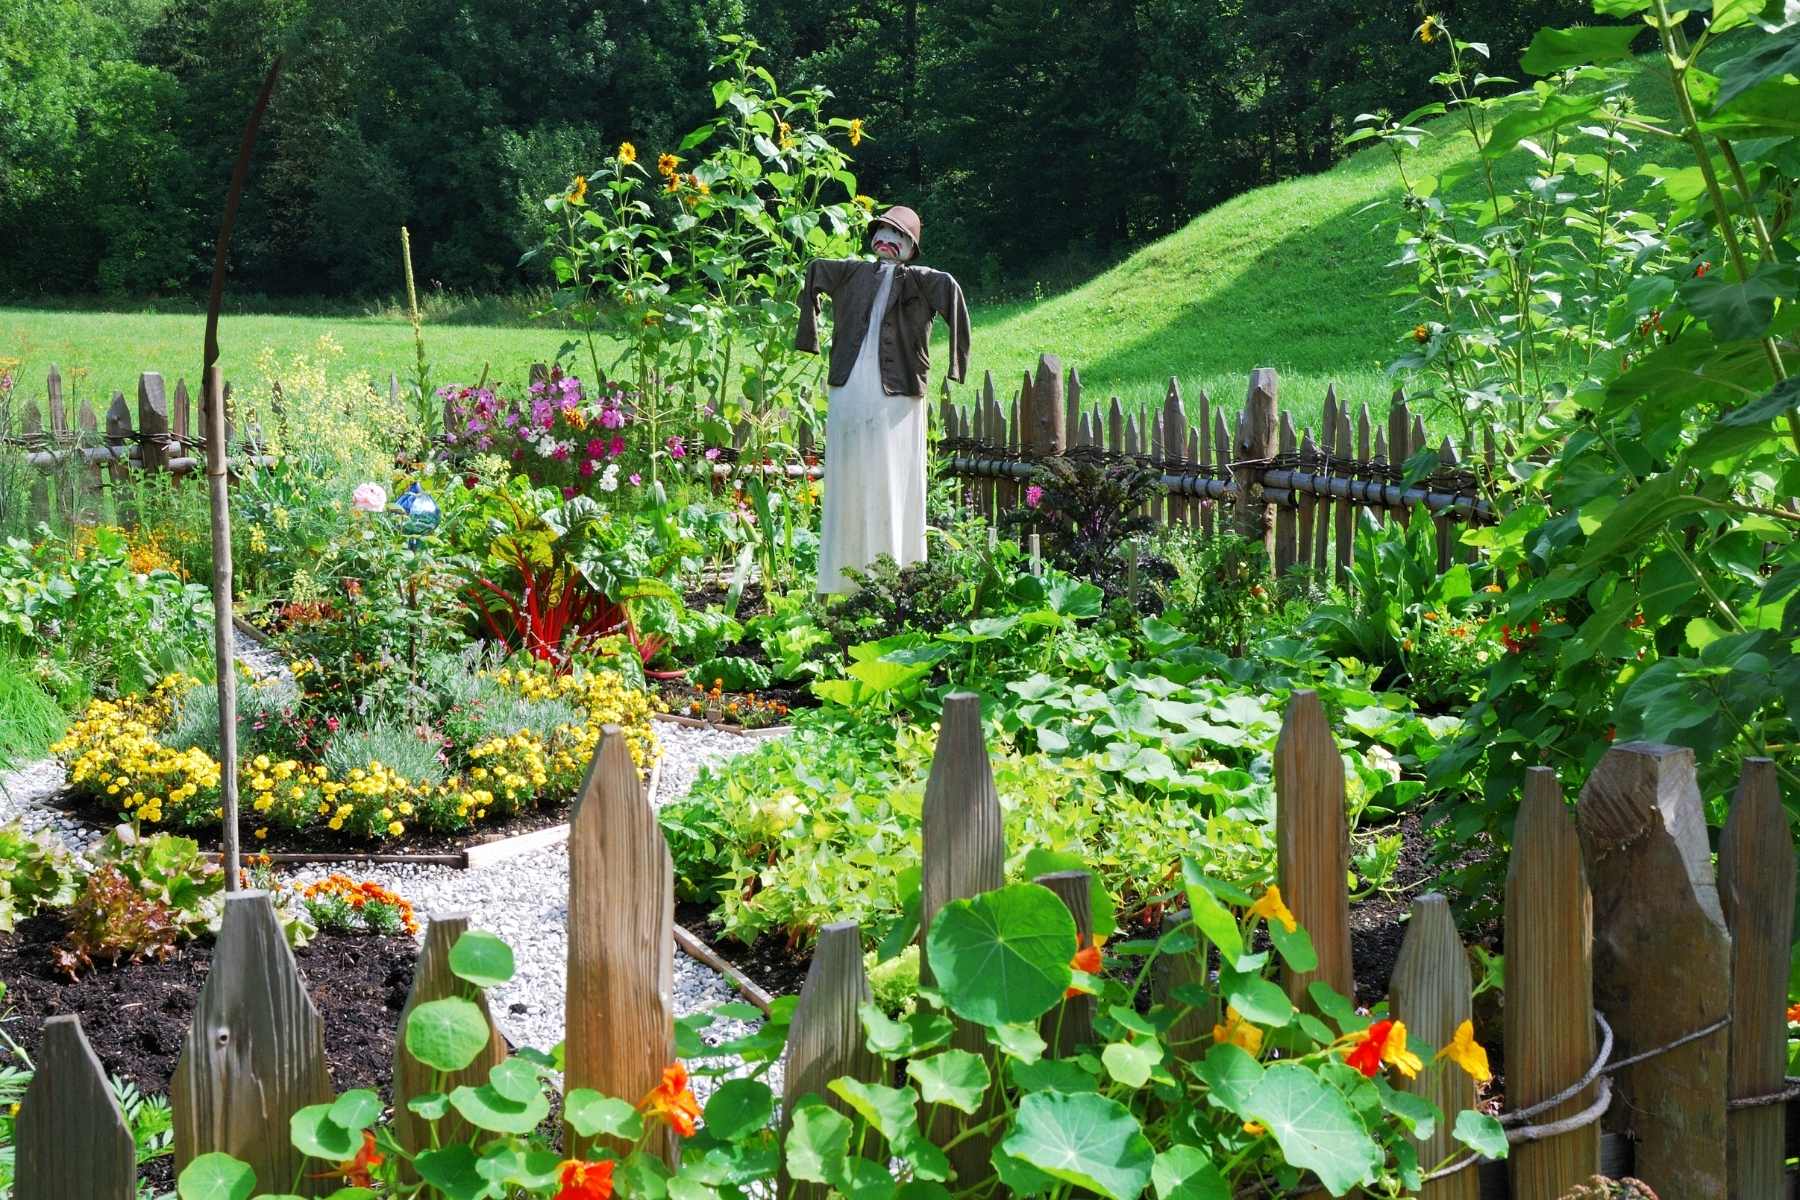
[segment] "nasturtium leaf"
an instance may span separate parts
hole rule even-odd
[[[1113,1042],[1104,1047],[1100,1056],[1108,1074],[1117,1082],[1134,1089],[1143,1087],[1162,1060],[1162,1047],[1153,1038],[1138,1042]]]
[[[183,1169],[177,1182],[178,1200],[249,1200],[255,1189],[255,1175],[251,1167],[227,1154],[214,1152],[197,1156]]]
[[[1453,1127],[1453,1133],[1457,1140],[1488,1160],[1507,1157],[1508,1143],[1504,1128],[1495,1117],[1473,1110],[1464,1110],[1458,1114]]]
[[[568,1092],[564,1100],[563,1115],[576,1134],[582,1137],[611,1136],[633,1141],[642,1136],[643,1126],[642,1116],[635,1107],[623,1100],[603,1095],[594,1089],[578,1088]]]
[[[896,1200],[951,1200],[951,1194],[943,1184],[931,1181],[915,1180],[903,1184],[896,1194]]]
[[[1314,1007],[1322,1014],[1336,1023],[1343,1034],[1359,1032],[1369,1027],[1372,1018],[1358,1013],[1353,1003],[1321,981],[1316,981],[1308,985],[1307,994]]]
[[[1245,1106],[1245,1118],[1262,1124],[1277,1141],[1288,1165],[1316,1173],[1326,1189],[1339,1196],[1350,1188],[1372,1182],[1383,1160],[1382,1152],[1365,1130],[1342,1095],[1303,1065],[1279,1062],[1267,1067]]]
[[[330,1106],[330,1118],[337,1125],[352,1132],[359,1132],[369,1126],[380,1115],[383,1106],[377,1094],[367,1089],[354,1089],[339,1095]]]
[[[379,1200],[376,1192],[367,1188],[352,1186],[338,1189],[326,1196],[324,1200]],[[256,1198],[259,1200],[304,1200],[297,1195],[282,1194]]]
[[[920,1096],[926,1104],[946,1103],[966,1113],[973,1114],[978,1112],[991,1081],[989,1070],[980,1056],[959,1049],[948,1049],[928,1057],[911,1059],[907,1065],[907,1075],[918,1085]]]
[[[845,1101],[854,1111],[891,1142],[903,1144],[917,1132],[917,1095],[909,1088],[895,1088],[879,1084],[867,1083],[845,1076],[830,1081],[827,1085],[830,1091]]]
[[[514,955],[509,945],[495,934],[482,930],[467,930],[458,937],[449,954],[449,966],[456,976],[480,988],[496,987],[511,980],[515,971]]]
[[[1204,1151],[1192,1145],[1178,1144],[1157,1155],[1152,1171],[1152,1183],[1159,1200],[1232,1200],[1228,1183]]]
[[[892,1173],[886,1165],[861,1156],[852,1156],[846,1159],[842,1173],[837,1181],[837,1191],[848,1200],[892,1200],[897,1189]],[[679,1180],[671,1180],[670,1200],[683,1200],[675,1193],[675,1185]]]
[[[1157,1026],[1129,1007],[1115,1004],[1107,1007],[1105,1016],[1127,1030],[1148,1037],[1156,1037],[1159,1032]]]
[[[1005,1193],[1015,1197],[1027,1198],[1041,1196],[1058,1188],[1058,1181],[1021,1159],[1006,1153],[1002,1147],[996,1145],[990,1157]]]
[[[1023,1022],[992,1026],[987,1031],[989,1039],[1014,1061],[1030,1064],[1039,1061],[1048,1047],[1035,1023]]]
[[[539,1091],[530,1100],[520,1101],[507,1098],[488,1084],[477,1088],[465,1086],[454,1089],[450,1094],[450,1103],[463,1118],[478,1128],[498,1133],[528,1135],[549,1113],[548,1099]]]
[[[293,1113],[290,1119],[290,1139],[295,1148],[308,1156],[334,1163],[349,1160],[361,1145],[360,1131],[346,1129],[331,1119],[332,1104],[306,1106]]]
[[[419,1152],[413,1161],[413,1167],[422,1180],[438,1190],[451,1200],[469,1200],[490,1195],[489,1182],[479,1173],[477,1156],[468,1145],[459,1143],[444,1148]]]
[[[423,1119],[429,1121],[441,1120],[448,1112],[448,1097],[442,1093],[426,1093],[409,1099],[407,1103],[408,1110]]]
[[[704,1112],[705,1127],[719,1140],[729,1142],[762,1128],[768,1124],[774,1109],[773,1095],[769,1086],[759,1080],[736,1078],[721,1083],[708,1099]]]
[[[406,1020],[405,1043],[407,1051],[419,1062],[436,1070],[450,1072],[459,1071],[471,1064],[488,1044],[490,1033],[486,1019],[478,1005],[464,998],[450,997],[424,1003],[413,1009]]]
[[[1269,922],[1268,929],[1272,942],[1286,965],[1293,971],[1299,973],[1311,972],[1318,967],[1316,952],[1310,937],[1304,928],[1297,927],[1291,932],[1279,921]]]
[[[1384,1109],[1399,1119],[1411,1135],[1421,1140],[1430,1139],[1434,1134],[1440,1115],[1436,1105],[1426,1097],[1396,1089],[1384,1078],[1378,1076],[1374,1081],[1377,1094]]]
[[[1036,1092],[1021,1099],[1013,1130],[1001,1145],[1006,1153],[1061,1181],[1091,1190],[1114,1200],[1134,1200],[1148,1185],[1156,1154],[1132,1113],[1116,1101],[1094,1094],[1066,1095],[1053,1092]]]
[[[1261,1080],[1264,1068],[1251,1054],[1235,1044],[1225,1042],[1213,1046],[1194,1070],[1208,1086],[1211,1100],[1244,1119],[1249,1100]]]
[[[802,1102],[794,1111],[793,1123],[786,1142],[786,1163],[789,1174],[796,1180],[825,1184],[833,1184],[842,1173],[852,1131],[852,1121],[820,1101]]]
[[[1220,990],[1226,1001],[1244,1019],[1269,1028],[1281,1028],[1292,1020],[1294,1010],[1285,993],[1278,985],[1260,975],[1246,974],[1226,970],[1221,972]]]
[[[1211,883],[1192,860],[1184,859],[1183,868],[1186,895],[1195,926],[1219,950],[1224,961],[1233,962],[1244,954],[1244,947],[1241,930],[1235,915],[1215,897]]]
[[[526,1102],[541,1090],[540,1076],[534,1065],[518,1058],[508,1058],[490,1068],[489,1082],[497,1092],[508,1099],[519,1102]]]
[[[1080,1060],[1060,1059],[1043,1059],[1029,1063],[1013,1058],[1009,1063],[1009,1071],[1015,1084],[1023,1092],[1048,1090],[1066,1093],[1095,1092],[1100,1088],[1099,1078],[1080,1064]]]
[[[1071,980],[1070,961],[1076,950],[1076,931],[1072,916],[1055,893],[1037,884],[1014,884],[967,899],[951,901],[934,918],[927,941],[927,954],[936,982],[950,1008],[965,1019],[986,1025],[1028,1021],[1040,1016],[1060,1001]]]

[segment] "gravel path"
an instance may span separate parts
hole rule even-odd
[[[489,993],[496,1022],[514,1044],[548,1050],[562,1039],[567,945],[568,854],[560,845],[480,869],[359,862],[296,869],[284,878],[299,886],[336,871],[382,883],[410,901],[422,918],[436,912],[467,912],[475,926],[500,934],[513,947],[516,963],[515,979]],[[64,787],[64,770],[53,760],[41,760],[0,778],[0,822],[18,817],[28,830],[50,829],[73,848],[85,848],[98,834],[44,805]],[[663,755],[655,803],[658,807],[686,794],[704,764],[721,762],[756,747],[760,739],[670,723],[656,724]],[[676,950],[673,986],[676,1015],[685,1015],[741,998],[722,976]],[[723,1021],[706,1035],[710,1044],[751,1031],[749,1025]],[[695,1091],[703,1098],[710,1081],[696,1076]],[[256,663],[265,670],[277,664]]]

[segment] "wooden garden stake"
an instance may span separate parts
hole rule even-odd
[[[1731,1099],[1765,1097],[1782,1092],[1785,1085],[1788,977],[1796,878],[1792,833],[1782,802],[1772,760],[1749,757],[1743,765],[1739,786],[1721,838],[1719,853],[1719,897],[1732,940],[1732,1020],[1729,1055]],[[1779,1196],[1785,1186],[1786,1128],[1784,1103],[1772,1103],[1741,1109],[1728,1115],[1727,1149],[1731,1196]]]
[[[396,1028],[394,1059],[394,1133],[402,1145],[414,1151],[431,1148],[431,1126],[407,1107],[408,1099],[436,1092],[447,1093],[462,1085],[478,1087],[488,1081],[490,1069],[508,1057],[508,1045],[492,1021],[485,993],[478,992],[474,998],[489,1026],[488,1044],[469,1066],[440,1079],[438,1072],[418,1061],[405,1049],[407,1024],[418,1005],[468,992],[449,967],[449,955],[458,938],[469,929],[469,916],[461,911],[432,914],[417,961],[413,982]],[[475,1130],[454,1111],[438,1122],[439,1137],[446,1144],[467,1140]]]
[[[1049,1046],[1048,1054],[1053,1057],[1068,1057],[1093,1040],[1094,997],[1078,995],[1066,999],[1040,1019],[1040,1031]],[[1076,951],[1093,945],[1094,935],[1091,896],[1091,877],[1087,871],[1073,870],[1040,875],[1034,881],[1055,893],[1069,910],[1076,927],[1077,940]]]
[[[1705,820],[1691,749],[1635,741],[1610,748],[1583,789],[1578,816],[1594,905],[1595,1003],[1617,1033],[1616,1060],[1659,1049],[1661,1053],[1614,1075],[1617,1091],[1608,1116],[1636,1140],[1636,1175],[1661,1195],[1690,1200],[1726,1200],[1726,1101],[1728,1036],[1721,1024],[1730,1013],[1732,949],[1712,872]],[[1711,1028],[1711,1032],[1666,1051],[1661,1048]]]
[[[793,1013],[784,1063],[782,1103],[784,1139],[797,1103],[809,1093],[848,1115],[848,1105],[827,1088],[831,1080],[846,1076],[872,1083],[882,1079],[882,1062],[868,1049],[858,1009],[872,997],[864,967],[859,927],[854,921],[825,925],[820,931],[806,979]],[[790,1180],[784,1172],[777,1195],[802,1200],[819,1200],[832,1190],[824,1185]]]
[[[18,1110],[15,1127],[16,1161],[15,1200],[133,1200],[137,1193],[135,1145],[117,1101],[76,1015],[53,1015],[45,1021],[32,1079]]]
[[[1593,1003],[1593,906],[1582,861],[1580,841],[1553,769],[1535,766],[1527,771],[1523,802],[1516,820],[1505,894],[1505,1052],[1507,1103],[1514,1110],[1546,1100],[1580,1079],[1594,1061],[1596,1049]],[[1599,1163],[1599,1123],[1511,1148],[1509,1166],[1515,1200],[1557,1200],[1596,1173]],[[1596,1095],[1592,1087],[1537,1118],[1545,1122],[1572,1117],[1586,1108]]]
[[[1278,874],[1284,899],[1300,926],[1309,932],[1319,960],[1316,970],[1302,974],[1283,967],[1284,986],[1295,1004],[1310,1007],[1306,988],[1314,981],[1322,982],[1344,997],[1355,998],[1348,920],[1348,838],[1345,814],[1345,769],[1316,691],[1300,690],[1292,694],[1276,746],[1274,768],[1276,785]]]
[[[1443,896],[1432,892],[1413,900],[1408,929],[1391,979],[1390,1000],[1392,1012],[1420,1042],[1439,1048],[1449,1045],[1461,1023],[1472,1019],[1472,981],[1466,952],[1457,933],[1448,902]],[[1449,1062],[1414,1079],[1396,1081],[1403,1089],[1431,1100],[1443,1116],[1430,1137],[1420,1143],[1419,1159],[1428,1169],[1463,1153],[1451,1130],[1456,1114],[1475,1105],[1475,1082],[1460,1066]],[[1420,1194],[1423,1200],[1478,1200],[1478,1173],[1470,1167],[1426,1184]]]

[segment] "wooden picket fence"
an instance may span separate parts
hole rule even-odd
[[[1468,1163],[1424,1186],[1429,1199],[1556,1200],[1598,1171],[1637,1174],[1668,1200],[1745,1200],[1789,1195],[1785,999],[1795,880],[1793,846],[1770,762],[1747,761],[1723,837],[1715,881],[1691,751],[1642,743],[1610,747],[1571,811],[1547,768],[1532,771],[1517,826],[1506,891],[1505,1075],[1515,1143],[1507,1163]],[[647,1093],[673,1055],[673,880],[666,844],[618,729],[607,730],[572,814],[565,1084],[632,1099]],[[265,1187],[293,1180],[301,1164],[288,1140],[290,1114],[330,1096],[321,1025],[265,892],[234,893],[171,1087],[178,1168],[203,1151],[226,1151],[252,1164]],[[1275,753],[1280,886],[1318,951],[1318,969],[1283,981],[1299,1004],[1314,979],[1352,996],[1344,765],[1317,695],[1302,691],[1290,699]],[[48,1021],[37,1069],[17,1119],[17,1200],[127,1200],[134,1195],[133,1143],[74,1015]],[[949,696],[923,806],[922,919],[927,924],[947,902],[1001,886],[1007,849],[976,696]],[[869,994],[858,927],[846,922],[823,928],[794,1016],[785,1067],[785,1107],[840,1075],[879,1080],[855,1012]],[[1391,1007],[1420,1040],[1442,1046],[1471,1011],[1471,968],[1443,897],[1417,897],[1392,981]],[[396,1046],[416,1005],[451,993],[447,954],[470,916],[438,912],[430,922]],[[397,1048],[393,1098],[399,1138],[416,1148],[426,1135],[405,1104],[434,1083]],[[1076,998],[1047,1020],[1055,1054],[1068,1054],[1087,1037],[1090,999]],[[1412,1086],[1452,1113],[1475,1102],[1473,1081],[1448,1069]],[[1214,1012],[1191,1011],[1168,1041],[1184,1060],[1209,1049]],[[1085,872],[1043,878],[1071,906],[1082,939],[1093,935]],[[1204,952],[1170,958],[1154,981],[1161,997],[1209,971]],[[971,1137],[950,1150],[964,1180],[986,1175],[988,1148]],[[484,1056],[440,1088],[482,1082],[506,1046],[495,1028]],[[1425,1164],[1455,1156],[1457,1145],[1442,1130],[1420,1148]],[[942,1144],[959,1128],[950,1120],[928,1132]],[[966,1028],[958,1042],[982,1051],[979,1032]]]
[[[54,365],[48,369],[43,404],[33,397],[0,406],[0,452],[20,452],[37,471],[29,503],[33,521],[90,522],[100,518],[102,499],[110,494],[112,522],[129,527],[136,519],[127,485],[133,474],[184,476],[204,470],[206,439],[198,401],[191,399],[184,378],[170,395],[160,372],[139,374],[135,408],[116,390],[101,422],[85,397],[66,402],[60,373]],[[274,460],[263,453],[255,430],[248,439],[237,439],[229,419],[231,388],[226,384],[227,441],[234,446],[233,461],[266,465]]]
[[[1043,354],[1034,376],[1027,372],[1009,402],[1001,403],[990,372],[972,406],[958,406],[946,387],[939,404],[940,450],[950,472],[967,480],[967,502],[990,519],[1020,509],[1038,460],[1058,455],[1086,456],[1108,462],[1133,461],[1160,471],[1163,494],[1150,503],[1146,514],[1162,525],[1191,527],[1206,536],[1229,531],[1262,541],[1277,574],[1300,566],[1343,583],[1353,557],[1357,509],[1383,520],[1410,521],[1414,505],[1425,504],[1435,523],[1440,570],[1470,555],[1457,541],[1459,525],[1490,522],[1496,514],[1483,492],[1483,476],[1466,469],[1449,437],[1439,441],[1437,469],[1408,486],[1404,481],[1406,461],[1430,444],[1421,418],[1412,413],[1403,394],[1396,392],[1385,428],[1373,427],[1366,403],[1355,414],[1328,388],[1316,425],[1279,407],[1277,372],[1264,367],[1252,372],[1244,405],[1233,413],[1201,392],[1191,406],[1172,377],[1159,411],[1127,414],[1116,395],[1104,407],[1085,404],[1078,370]],[[1483,447],[1482,468],[1489,479],[1496,469],[1496,448],[1489,436]]]

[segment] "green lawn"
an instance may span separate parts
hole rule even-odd
[[[1352,156],[1328,172],[1261,188],[1228,201],[1080,287],[1042,301],[974,306],[971,390],[988,369],[1008,395],[1042,352],[1055,352],[1081,372],[1085,394],[1100,403],[1115,393],[1135,408],[1159,403],[1171,375],[1190,400],[1201,390],[1234,408],[1241,402],[1250,370],[1269,365],[1279,370],[1281,401],[1313,426],[1328,383],[1353,405],[1367,403],[1377,421],[1385,415],[1394,385],[1383,369],[1415,322],[1392,293],[1403,278],[1386,265],[1396,254],[1393,218],[1400,180],[1388,152],[1377,146]],[[130,391],[139,370],[158,369],[170,379],[197,374],[203,328],[200,314],[0,309],[0,358],[20,358],[27,396],[41,394],[44,369],[55,361],[76,395],[105,398],[115,389]],[[232,315],[222,319],[220,336],[227,379],[249,378],[256,355],[267,345],[283,355],[309,349],[327,334],[344,347],[343,363],[383,379],[391,370],[405,379],[414,357],[410,327],[391,304],[344,316]],[[492,377],[522,379],[530,362],[552,358],[565,335],[522,318],[522,304],[475,301],[445,306],[444,323],[427,322],[427,347],[436,382],[474,381],[488,365]],[[1470,157],[1473,144],[1450,119],[1439,119],[1408,168],[1416,178]],[[1646,72],[1636,98],[1649,112],[1662,110],[1660,84]],[[1502,167],[1503,187],[1519,179],[1530,161],[1518,151]],[[943,370],[942,325],[934,361]]]

